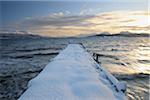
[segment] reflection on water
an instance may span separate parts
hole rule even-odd
[[[101,56],[100,60],[102,65],[108,68],[108,70],[112,72],[113,73],[127,74],[140,73],[145,73],[150,74],[150,68],[147,66],[150,66],[150,51],[149,53],[150,47],[148,38],[137,38],[129,37],[131,38],[119,37],[108,37],[100,38],[102,37],[98,38],[96,39],[98,40],[93,39],[95,40],[91,43],[85,43],[86,46],[89,51],[95,52],[103,55]]]
[[[51,59],[57,55],[59,51],[66,47],[68,43],[83,43],[87,50],[91,53],[93,52],[101,54],[101,56],[99,60],[100,61],[102,66],[115,75],[119,80],[123,80],[127,82],[128,87],[127,92],[128,97],[131,99],[141,99],[148,100],[149,94],[148,89],[149,91],[149,85],[150,63],[150,46],[149,42],[150,42],[148,37],[116,37],[118,36],[102,37],[98,36],[83,38],[66,38],[62,39],[60,38],[56,39],[52,38],[42,38],[36,37],[38,38],[28,37],[22,37],[16,36],[12,38],[12,36],[8,36],[4,37],[1,37],[1,46],[2,51],[1,51],[3,60],[2,58],[0,62],[1,66],[0,67],[0,79],[2,79],[6,75],[9,80],[9,75],[14,73],[18,73],[18,77],[22,77],[21,78],[26,80],[31,78],[36,75],[31,75],[27,78],[26,74],[19,74],[22,73],[32,73],[36,72],[37,74],[37,70],[41,70],[50,60],[48,59]],[[19,96],[23,91],[16,95]],[[23,81],[19,82],[19,84]]]

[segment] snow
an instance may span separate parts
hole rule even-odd
[[[105,74],[107,79],[111,82],[112,86],[113,84],[117,90],[117,91],[122,92],[126,90],[127,86],[126,87],[126,82],[122,81],[123,82],[120,82],[112,75],[106,70],[104,68],[100,67],[99,66],[97,63],[97,67],[100,68],[101,71],[105,73],[103,74]]]
[[[122,100],[126,99],[124,93],[115,91],[115,89],[113,85],[110,84],[112,83],[108,80],[106,72],[101,69],[100,71],[95,67],[101,68],[93,59],[89,53],[85,51],[81,45],[77,44],[69,44],[65,50],[61,51],[59,55],[53,59],[53,61],[48,64],[38,76],[31,80],[28,84],[28,88],[19,99],[20,100]],[[122,85],[117,85],[122,88]],[[118,82],[119,84],[118,80],[114,79]],[[112,75],[111,78],[113,77],[114,78]]]

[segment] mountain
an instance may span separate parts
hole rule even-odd
[[[93,36],[114,36],[127,37],[149,37],[150,35],[150,34],[146,33],[132,33],[127,31],[123,31],[123,32],[112,34],[111,34],[107,32],[101,33]]]

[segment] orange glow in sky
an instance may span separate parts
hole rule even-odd
[[[88,15],[70,16],[64,15],[63,13],[59,14],[60,13],[56,14],[42,17],[36,18],[38,19],[29,18],[22,24],[26,23],[27,25],[25,26],[29,26],[31,27],[27,27],[27,30],[31,32],[40,34],[46,36],[54,36],[52,37],[61,36],[75,36],[85,34],[97,34],[103,32],[108,32],[112,34],[114,33],[118,33],[122,31],[127,31],[135,33],[150,33],[149,26],[150,28],[150,23],[148,23],[148,20],[150,16],[148,16],[148,12],[144,11],[116,11],[112,12],[107,12],[94,15]],[[42,25],[32,25],[33,20],[38,22]],[[58,24],[51,24],[52,22]]]

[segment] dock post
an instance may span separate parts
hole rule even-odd
[[[96,53],[96,60],[98,63],[98,55]]]

